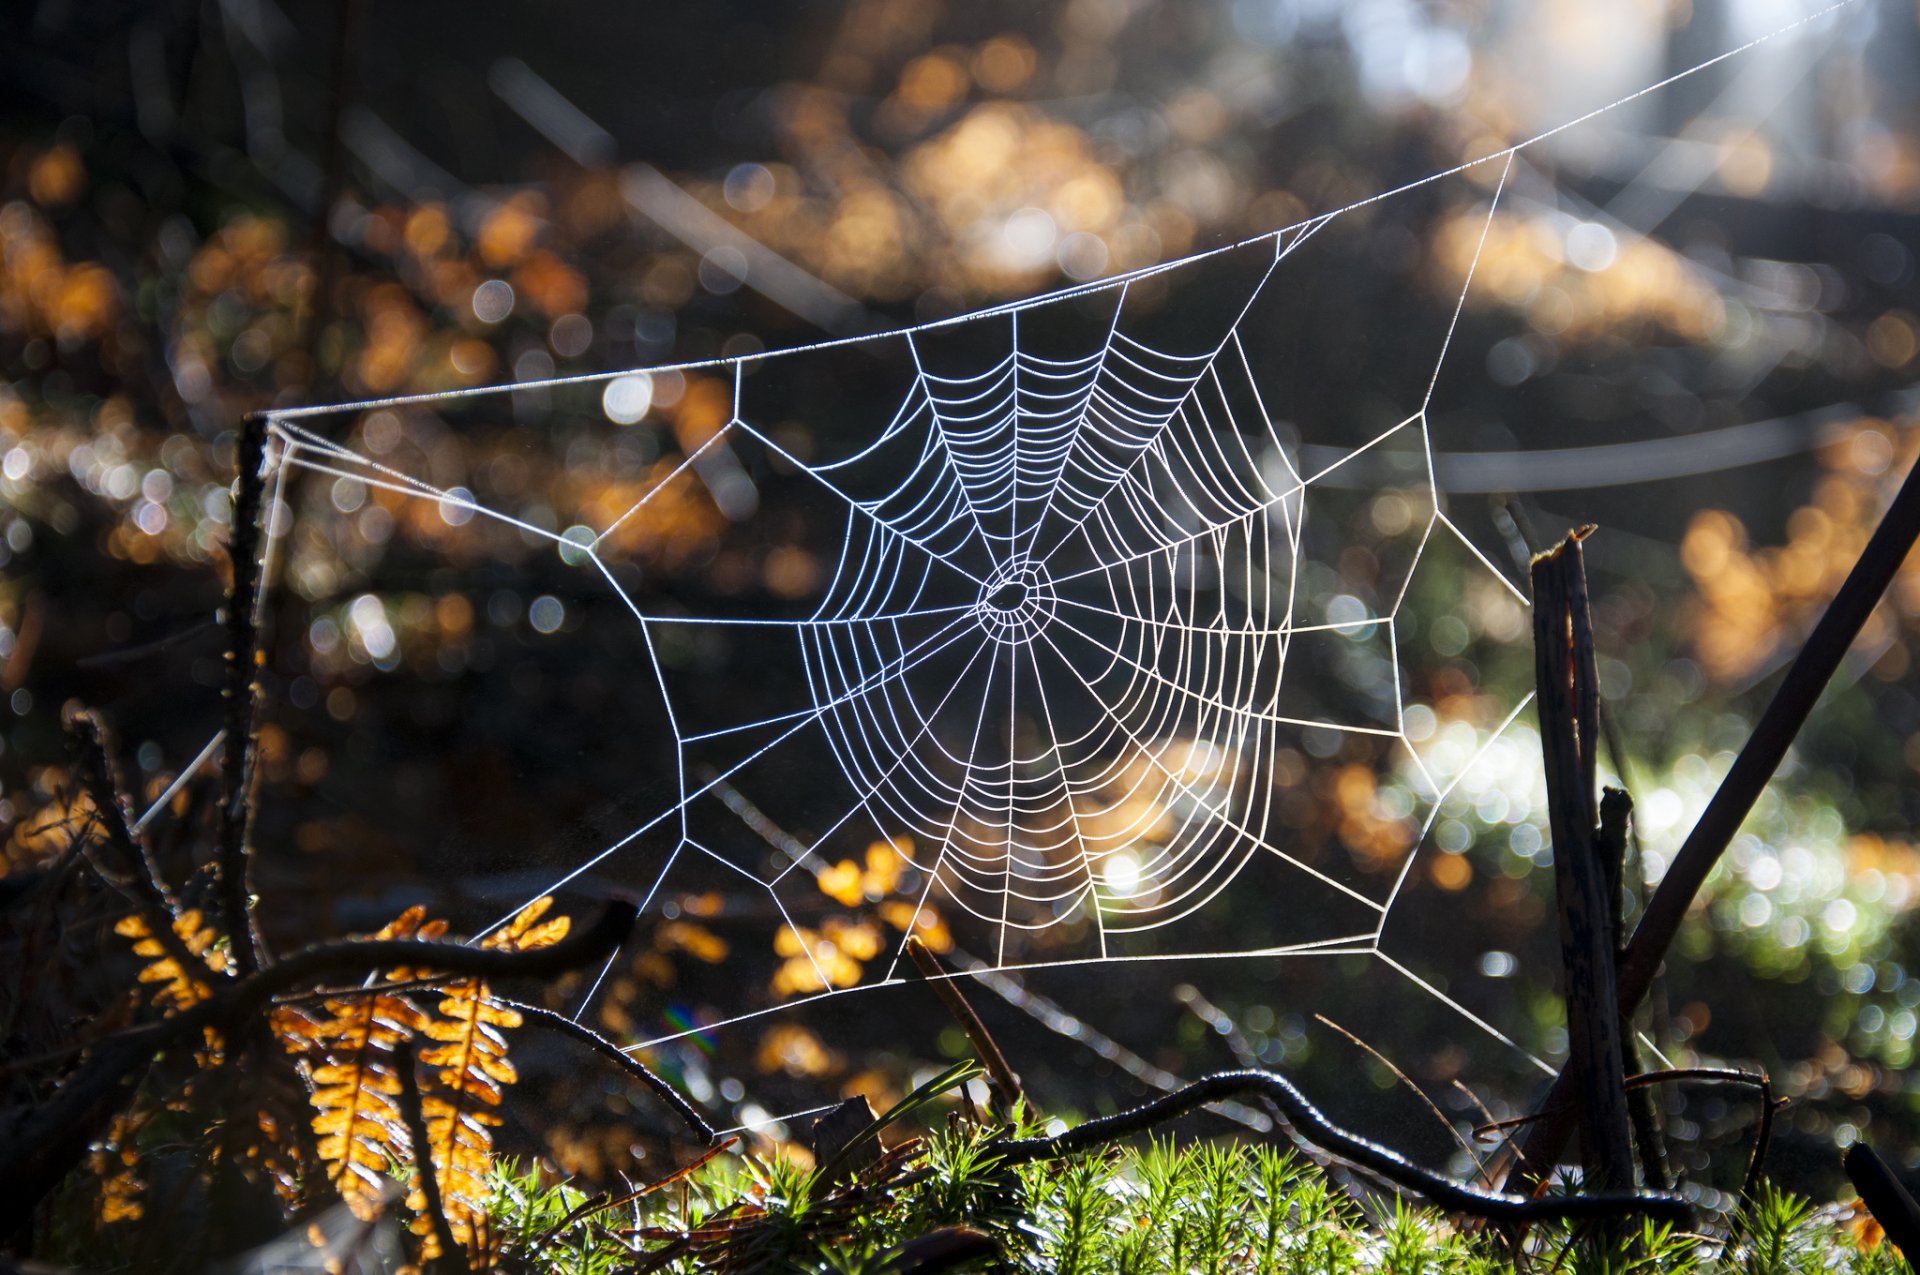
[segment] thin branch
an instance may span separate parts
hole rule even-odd
[[[620,1067],[631,1077],[650,1089],[673,1109],[705,1143],[711,1146],[717,1139],[716,1133],[697,1108],[675,1088],[641,1062],[589,1027],[550,1009],[489,995],[488,1001],[519,1013],[532,1024],[568,1037],[593,1049]]]
[[[1763,1070],[1756,1073],[1730,1068],[1693,1067],[1662,1069],[1626,1077],[1625,1086],[1629,1093],[1647,1092],[1657,1085],[1670,1082],[1691,1082],[1721,1084],[1752,1088],[1760,1095],[1761,1106],[1747,1168],[1744,1174],[1740,1195],[1743,1202],[1752,1201],[1758,1190],[1771,1140],[1775,1115],[1786,1100],[1773,1094],[1769,1075]],[[1565,1113],[1565,1107],[1483,1124],[1474,1130],[1476,1136],[1532,1125]]]
[[[254,413],[244,419],[238,443],[236,489],[228,547],[231,575],[226,608],[228,643],[224,697],[225,709],[221,821],[217,863],[222,917],[238,973],[249,976],[261,966],[261,953],[254,926],[249,841],[254,805],[255,729],[258,693],[257,672],[260,652],[257,612],[262,567],[259,550],[265,478],[263,472],[267,431],[266,416]]]
[[[1174,1119],[1222,1098],[1250,1094],[1270,1097],[1309,1142],[1425,1198],[1444,1209],[1509,1223],[1528,1223],[1558,1219],[1608,1218],[1640,1213],[1680,1225],[1690,1224],[1690,1209],[1685,1200],[1667,1193],[1625,1192],[1531,1198],[1499,1194],[1455,1182],[1413,1164],[1398,1153],[1333,1124],[1285,1078],[1270,1071],[1221,1072],[1199,1080],[1174,1093],[1114,1115],[1089,1121],[1056,1137],[1002,1141],[996,1147],[1007,1164],[1060,1158],[1088,1151]]]
[[[456,976],[444,974],[434,974],[421,977],[371,983],[364,983],[351,986],[321,987],[277,995],[273,998],[275,1005],[291,1005],[321,1003],[328,1000],[367,996],[398,994],[436,989],[458,980]]]
[[[1019,1079],[982,1022],[954,984],[953,976],[947,971],[934,953],[916,936],[909,935],[905,942],[906,951],[921,974],[969,1040],[992,1082],[1001,1116],[1008,1118],[1023,1095]]]
[[[105,839],[120,859],[135,872],[135,884],[148,908],[171,920],[177,916],[180,906],[171,894],[144,838],[134,832],[126,802],[126,791],[113,765],[109,730],[98,712],[87,709],[74,709],[65,714],[65,726],[75,745],[80,782],[93,804]]]
[[[1316,1012],[1314,1016],[1317,1021],[1340,1034],[1371,1057],[1385,1068],[1424,1105],[1475,1166],[1477,1172],[1490,1188],[1494,1186],[1489,1170],[1472,1144],[1440,1109],[1430,1096],[1422,1089],[1394,1062],[1365,1040],[1325,1015]]]
[[[1126,1075],[1164,1093],[1172,1093],[1186,1083],[1181,1077],[1166,1071],[1055,1002],[1028,987],[1018,979],[968,957],[966,971],[979,984],[1043,1028],[1122,1071]],[[1273,1123],[1269,1112],[1229,1101],[1217,1105],[1216,1113],[1257,1133],[1270,1132]],[[1258,1060],[1241,1062],[1244,1068],[1258,1068]]]
[[[1632,798],[1626,790],[1607,786],[1602,793],[1597,851],[1601,867],[1606,873],[1607,900],[1611,913],[1607,942],[1617,957],[1625,942],[1625,867],[1627,850],[1632,838]],[[1668,1168],[1665,1141],[1651,1088],[1627,1089],[1627,1106],[1645,1185],[1654,1190],[1668,1190],[1672,1184]],[[1645,1069],[1630,1015],[1620,1015],[1619,1032],[1622,1063],[1631,1074]],[[1602,711],[1603,734],[1618,772],[1624,761],[1607,715]]]
[[[165,885],[143,837],[133,833],[122,787],[113,765],[107,728],[97,712],[78,708],[66,714],[65,724],[75,746],[78,775],[93,808],[92,819],[107,847],[130,872],[126,877],[110,872],[83,850],[95,872],[125,895],[143,917],[147,931],[178,968],[182,979],[210,982],[221,977],[207,961],[190,950],[176,926],[180,906]]]
[[[630,1190],[621,1196],[613,1197],[604,1192],[585,1201],[566,1215],[533,1243],[528,1250],[529,1258],[537,1254],[568,1228],[598,1213],[622,1207],[648,1195],[686,1179],[741,1142],[739,1136],[731,1136],[717,1142],[695,1160],[663,1178]]]
[[[1749,738],[1659,883],[1626,949],[1618,971],[1618,995],[1623,1016],[1632,1013],[1646,995],[1697,893],[1765,788],[1873,610],[1920,535],[1920,465],[1909,472],[1862,553],[1790,667]],[[1527,1164],[1553,1164],[1571,1131],[1568,1114],[1556,1111],[1573,1096],[1575,1080],[1571,1069],[1562,1071],[1542,1105],[1557,1114],[1532,1126],[1524,1150]]]
[[[427,1215],[440,1251],[438,1259],[428,1265],[430,1269],[438,1268],[464,1275],[468,1269],[464,1249],[456,1242],[445,1209],[432,1155],[431,1135],[425,1120],[417,1076],[417,1052],[409,1045],[400,1060],[401,1091],[398,1097],[401,1116],[414,1152],[414,1170],[419,1179]]]

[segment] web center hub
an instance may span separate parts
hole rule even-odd
[[[1041,564],[1017,559],[1004,565],[983,584],[974,612],[976,620],[995,640],[1010,644],[1029,642],[1053,616],[1057,601],[1050,578]]]

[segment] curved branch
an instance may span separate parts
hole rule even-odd
[[[490,1001],[520,1014],[532,1024],[568,1037],[592,1048],[619,1066],[631,1077],[650,1089],[665,1102],[710,1146],[717,1141],[717,1135],[699,1111],[685,1096],[644,1064],[592,1029],[550,1009],[489,995]]]
[[[521,951],[469,946],[462,943],[408,939],[353,939],[325,942],[301,949],[240,982],[229,991],[189,1013],[167,1020],[167,1024],[183,1023],[205,1010],[205,1025],[218,1025],[261,1008],[275,996],[322,976],[369,972],[403,965],[436,973],[491,978],[520,977],[550,978],[606,956],[625,942],[637,916],[637,905],[625,899],[610,902],[592,924],[547,947]]]
[[[1449,1211],[1466,1213],[1502,1222],[1516,1223],[1608,1217],[1639,1212],[1683,1227],[1692,1220],[1685,1200],[1667,1193],[1612,1193],[1532,1198],[1510,1196],[1463,1185],[1419,1167],[1395,1151],[1335,1125],[1285,1078],[1268,1070],[1227,1071],[1207,1076],[1169,1095],[1124,1112],[1084,1123],[1056,1137],[1003,1141],[997,1148],[1009,1164],[1057,1158],[1086,1151],[1173,1119],[1222,1098],[1250,1094],[1265,1096],[1281,1109],[1303,1137],[1321,1149],[1363,1167]]]

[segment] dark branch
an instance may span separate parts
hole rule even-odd
[[[1888,1238],[1911,1263],[1920,1255],[1920,1205],[1893,1174],[1883,1159],[1866,1142],[1856,1142],[1848,1149],[1843,1162],[1846,1173],[1873,1217],[1881,1226]]]
[[[1084,1123],[1056,1137],[1003,1141],[997,1147],[1009,1164],[1059,1158],[1087,1151],[1177,1118],[1219,1099],[1244,1095],[1264,1096],[1281,1109],[1302,1137],[1314,1145],[1425,1198],[1444,1209],[1509,1223],[1616,1217],[1639,1212],[1680,1226],[1690,1223],[1690,1211],[1684,1199],[1665,1193],[1623,1193],[1527,1198],[1494,1193],[1454,1182],[1413,1164],[1398,1153],[1333,1124],[1285,1078],[1273,1072],[1252,1070],[1217,1073],[1199,1080],[1174,1093],[1124,1112]]]
[[[255,724],[258,692],[257,669],[260,649],[257,616],[262,567],[259,550],[265,478],[263,471],[268,422],[261,414],[246,417],[238,440],[236,486],[228,551],[232,576],[227,601],[228,648],[224,692],[225,716],[220,837],[217,864],[222,919],[238,971],[245,976],[259,968],[261,955],[253,922],[249,840],[254,804]]]
[[[1590,1182],[1613,1188],[1631,1188],[1633,1171],[1616,982],[1618,873],[1610,869],[1600,835],[1595,787],[1599,700],[1589,601],[1581,545],[1591,528],[1573,533],[1531,561],[1537,702],[1549,809],[1560,941],[1566,974],[1565,997],[1572,1071],[1580,1077],[1580,1121]]]
[[[65,725],[74,742],[82,786],[91,800],[107,843],[124,865],[135,873],[135,885],[149,908],[172,919],[179,909],[144,839],[134,833],[126,803],[126,790],[113,764],[109,729],[97,711],[77,708],[65,714]]]
[[[494,1003],[518,1012],[532,1024],[568,1037],[588,1046],[620,1067],[631,1077],[650,1089],[673,1109],[706,1144],[712,1145],[718,1136],[698,1109],[674,1087],[642,1063],[590,1028],[551,1009],[496,997],[489,997]]]
[[[1020,1081],[982,1021],[954,984],[952,975],[945,969],[935,954],[916,936],[909,936],[905,942],[906,949],[916,967],[971,1043],[992,1084],[1001,1116],[1010,1118],[1014,1107],[1023,1096]]]
[[[424,1115],[417,1074],[417,1051],[409,1045],[404,1051],[400,1063],[401,1092],[398,1096],[401,1115],[413,1150],[414,1170],[418,1177],[427,1216],[440,1251],[438,1260],[428,1264],[428,1268],[463,1274],[468,1270],[464,1251],[457,1243],[451,1229],[433,1160],[431,1137]]]
[[[105,843],[128,876],[111,875],[88,855],[93,869],[128,896],[142,915],[149,933],[179,967],[182,977],[206,982],[219,977],[205,960],[191,952],[175,927],[179,906],[167,889],[143,841],[134,835],[125,805],[124,790],[113,770],[107,730],[98,714],[88,709],[68,712],[65,724],[76,746],[78,778],[93,807],[92,819]]]
[[[1687,1082],[1721,1084],[1754,1089],[1761,1099],[1761,1108],[1740,1194],[1743,1203],[1749,1203],[1756,1197],[1770,1145],[1775,1115],[1786,1099],[1775,1098],[1768,1075],[1764,1070],[1752,1072],[1728,1068],[1692,1067],[1662,1069],[1628,1076],[1624,1085],[1630,1094],[1647,1095],[1658,1084]],[[1564,1107],[1510,1119],[1490,1122],[1475,1129],[1475,1136],[1531,1125],[1566,1113]]]
[[[445,974],[492,978],[550,978],[602,958],[622,944],[630,933],[638,910],[631,901],[619,900],[609,903],[592,924],[547,947],[521,951],[471,946],[459,943],[400,939],[350,939],[318,944],[299,950],[238,984],[232,991],[168,1022],[180,1022],[204,1013],[213,1026],[227,1023],[263,1008],[273,997],[311,980],[332,975],[367,972],[402,966]]]

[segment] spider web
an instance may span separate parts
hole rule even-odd
[[[528,893],[529,898],[602,877],[633,884],[655,914],[708,889],[752,892],[813,976],[766,1005],[640,1042],[647,1048],[816,1000],[900,981],[904,942],[935,914],[951,916],[999,970],[1174,959],[1364,955],[1379,960],[1507,1045],[1513,1041],[1383,950],[1389,920],[1449,794],[1522,715],[1532,696],[1514,698],[1466,757],[1423,746],[1410,734],[1405,611],[1423,562],[1527,599],[1449,514],[1434,481],[1430,416],[1474,269],[1438,328],[1421,332],[1424,358],[1380,370],[1378,403],[1317,405],[1293,348],[1317,288],[1343,286],[1387,206],[1448,182],[1455,204],[1479,210],[1482,246],[1519,154],[1578,120],[1493,155],[1237,245],[1131,275],[898,332],[649,371],[703,377],[721,390],[703,426],[680,429],[683,458],[651,475],[637,500],[538,511],[524,494],[436,484],[433,474],[350,444],[370,412],[425,411],[606,382],[624,373],[271,413],[276,467],[353,480],[472,530],[471,557],[502,543],[544,543],[562,558],[592,626],[620,626],[657,711],[626,726],[671,741],[671,791],[657,808]],[[1333,753],[1357,740],[1409,776],[1422,801],[1391,854],[1366,856],[1304,845],[1287,822],[1282,759]],[[684,511],[688,494],[726,516],[722,542],[772,538],[796,565],[770,597],[684,599],[662,581],[647,540]],[[863,904],[882,910],[889,944],[848,978],[799,908],[866,846],[894,857]],[[1356,584],[1340,529],[1389,491],[1402,509]],[[1234,899],[1259,901],[1268,916],[1257,945],[1221,948],[1210,916]]]

